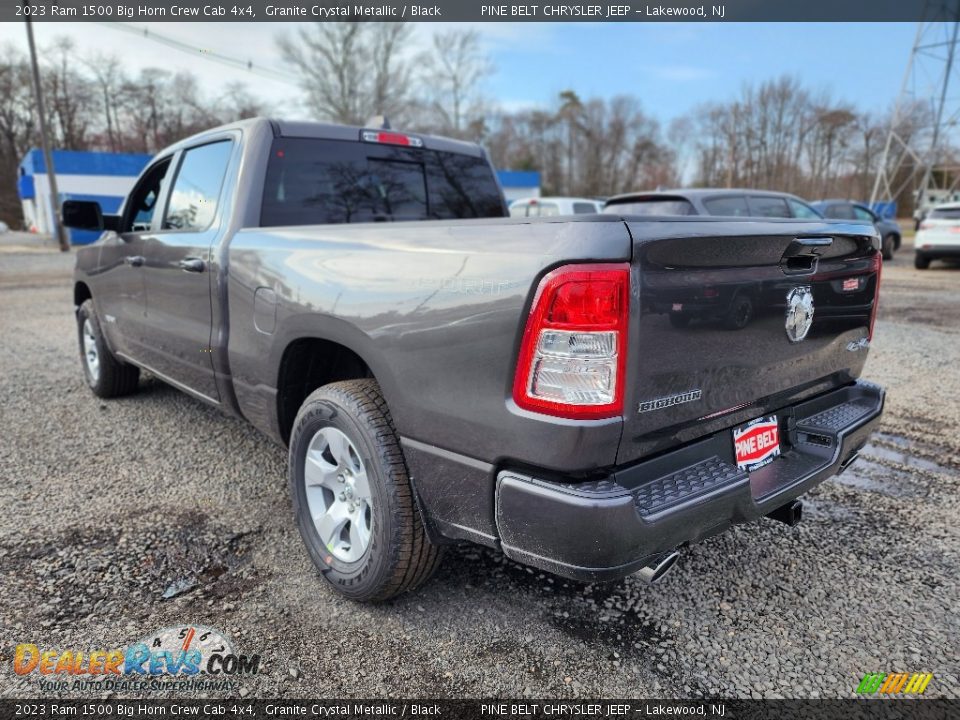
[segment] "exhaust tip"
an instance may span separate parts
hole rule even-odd
[[[638,576],[646,583],[652,585],[658,582],[672,569],[679,557],[679,553],[675,551],[670,551],[653,557],[649,563],[638,571]]]

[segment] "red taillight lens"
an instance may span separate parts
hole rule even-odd
[[[874,256],[874,270],[876,274],[875,291],[871,310],[868,340],[872,341],[873,333],[878,310],[880,286],[881,282],[882,266],[882,256],[880,251],[877,251]]]
[[[629,302],[629,264],[568,265],[553,271],[544,277],[539,286],[522,339],[513,391],[514,400],[519,407],[536,412],[574,419],[597,419],[622,415]]]

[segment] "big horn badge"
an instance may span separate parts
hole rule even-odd
[[[787,295],[785,327],[789,340],[794,343],[802,341],[807,335],[812,324],[814,315],[814,303],[810,286],[794,287]]]

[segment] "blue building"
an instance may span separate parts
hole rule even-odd
[[[59,192],[58,204],[68,199],[99,201],[104,213],[115,213],[130,190],[136,178],[152,157],[145,154],[126,154],[95,152],[54,150],[53,157]],[[22,205],[25,227],[34,232],[45,233],[52,232],[50,187],[42,150],[32,149],[25,156],[19,166],[18,181],[18,192]],[[72,244],[86,244],[94,241],[98,236],[96,232],[69,230]]]
[[[540,172],[534,171],[497,170],[497,176],[508,204],[512,201],[520,198],[537,197],[541,196],[540,183]]]

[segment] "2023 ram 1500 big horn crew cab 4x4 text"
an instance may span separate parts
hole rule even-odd
[[[337,590],[355,599],[378,600],[417,586],[432,572],[445,542],[465,539],[500,549],[509,557],[576,580],[614,579],[641,569],[653,579],[673,561],[675,550],[742,522],[768,515],[795,522],[798,495],[850,464],[879,420],[883,391],[860,380],[875,316],[880,267],[877,236],[870,226],[842,222],[588,215],[509,219],[491,166],[479,146],[382,130],[256,119],[215,129],[163,150],[141,175],[119,216],[103,216],[95,203],[65,202],[63,214],[71,226],[107,229],[97,243],[78,250],[74,289],[84,375],[101,398],[134,391],[140,367],[202,400],[246,419],[288,448],[290,488],[298,526],[314,563]],[[732,332],[708,321],[675,328],[666,313],[743,290],[753,299],[751,318]]]

